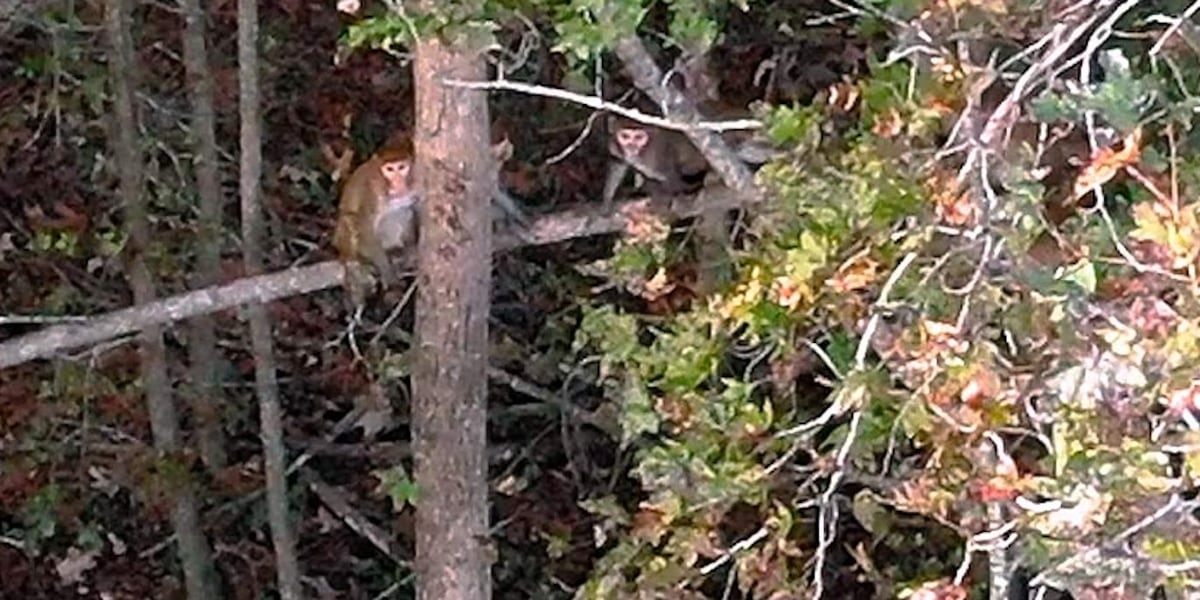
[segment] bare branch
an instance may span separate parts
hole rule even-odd
[[[392,535],[371,521],[353,507],[348,496],[344,492],[325,483],[315,471],[306,467],[302,471],[302,476],[311,491],[338,517],[353,531],[364,538],[396,564],[411,569],[411,563],[401,558],[401,552],[392,542]]]
[[[443,79],[442,83],[447,86],[471,89],[496,90],[505,90],[558,99],[576,103],[593,109],[611,112],[645,124],[683,132],[694,131],[726,131],[756,129],[762,128],[762,122],[755,119],[745,119],[722,121],[705,121],[685,122],[651,115],[604,100],[599,97],[575,93],[563,89],[504,80],[484,81],[471,81],[455,79]]]

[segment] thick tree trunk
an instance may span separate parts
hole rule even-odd
[[[488,525],[486,438],[487,339],[490,304],[492,236],[489,200],[496,166],[491,158],[487,98],[484,92],[446,87],[440,83],[443,78],[482,80],[486,74],[481,52],[430,38],[418,44],[415,65],[417,120],[415,143],[418,181],[424,192],[420,221],[412,412],[415,478],[420,493],[416,514],[416,569],[419,600],[477,600],[491,597]]]

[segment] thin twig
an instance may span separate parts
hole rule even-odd
[[[861,408],[856,406],[845,437],[837,452],[835,464],[837,469],[832,473],[826,490],[821,494],[818,504],[818,521],[817,525],[818,543],[813,574],[814,600],[820,600],[824,589],[823,573],[829,550],[835,537],[839,510],[837,503],[832,498],[849,472],[849,453],[857,437],[864,412]],[[880,310],[875,310],[865,329],[855,355],[855,371],[862,372],[866,367],[866,355],[880,318]],[[886,281],[875,304],[877,308],[887,305],[893,287],[916,258],[916,253],[909,253],[900,262]],[[842,404],[843,409],[850,408],[849,403],[835,402],[834,405]]]
[[[1175,34],[1182,26],[1186,22],[1192,18],[1200,8],[1200,0],[1196,0],[1173,22],[1151,48],[1149,52],[1150,57],[1156,57],[1161,51],[1167,40]]]

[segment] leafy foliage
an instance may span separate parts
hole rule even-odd
[[[1163,500],[1184,489],[1178,463],[1145,437],[1146,427],[1180,431],[1176,417],[1192,411],[1191,271],[1200,252],[1194,250],[1196,205],[1167,191],[1162,177],[1144,169],[1178,169],[1173,182],[1190,177],[1141,137],[1151,119],[1162,119],[1163,80],[1107,54],[1105,80],[1066,91],[1050,88],[1029,99],[1032,122],[1081,129],[1098,122],[1113,130],[1110,147],[1092,153],[1066,190],[1072,203],[1102,187],[1128,206],[1128,217],[1081,212],[1068,223],[1045,223],[1040,208],[1065,190],[1040,184],[1038,157],[1019,152],[1002,155],[993,188],[966,186],[928,151],[950,132],[965,95],[984,90],[948,64],[880,65],[857,87],[861,98],[859,128],[819,142],[818,152],[796,152],[765,167],[758,174],[772,199],[752,219],[739,257],[740,278],[729,290],[666,320],[634,319],[606,308],[587,313],[576,344],[602,353],[607,390],[624,414],[624,442],[638,449],[633,471],[645,496],[630,512],[592,509],[607,530],[627,529],[576,597],[596,598],[706,589],[727,559],[739,575],[736,583],[753,597],[811,593],[811,581],[796,557],[835,552],[804,534],[813,506],[822,513],[824,476],[855,478],[855,472],[896,481],[855,514],[862,527],[878,534],[887,511],[917,513],[949,526],[965,539],[1008,522],[1018,535],[1012,557],[1046,573],[1046,581],[1073,591],[1100,584],[1089,577],[1117,566],[1087,553],[1135,530]],[[769,117],[765,132],[785,148],[810,150],[829,127],[818,112],[781,106]],[[922,582],[938,572],[916,562],[896,562],[873,579],[899,585],[905,597],[957,597],[963,588]],[[797,395],[797,357],[808,352],[814,332],[829,350],[822,352],[825,369],[837,379],[824,400]],[[1179,543],[1171,560],[1195,559],[1194,535],[1155,529],[1142,546],[1161,548],[1164,535]],[[1079,250],[1047,265],[1040,256],[1052,228],[1060,243]],[[1178,576],[1159,575],[1127,582],[1147,592],[1155,584]],[[749,530],[730,521],[750,514],[761,529]],[[1073,556],[1092,556],[1091,569],[1078,570]],[[911,542],[879,537],[900,552]],[[794,488],[793,469],[812,477]],[[989,209],[992,229],[977,230]],[[869,574],[870,556],[854,556]],[[999,522],[989,506],[1006,506]]]

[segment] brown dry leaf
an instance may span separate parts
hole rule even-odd
[[[652,301],[657,300],[670,293],[675,289],[676,285],[669,278],[665,268],[659,267],[655,275],[645,282],[640,291],[641,296],[646,299]]]
[[[975,492],[978,500],[982,502],[1006,502],[1014,500],[1021,493],[1021,478],[1014,474],[999,474],[975,485]]]
[[[826,90],[826,94],[825,103],[838,113],[848,113],[854,108],[860,98],[860,94],[858,86],[851,82],[843,81],[830,85]]]
[[[934,202],[936,215],[941,222],[954,227],[969,227],[975,224],[978,218],[978,212],[976,204],[971,199],[966,189],[958,183],[954,174],[942,171],[938,171],[924,183],[924,187]]]
[[[634,538],[643,540],[651,544],[657,544],[668,530],[666,514],[643,502],[642,509],[634,515],[631,533]]]
[[[213,475],[213,489],[224,496],[238,496],[250,493],[262,486],[264,482],[263,475],[260,471],[256,470],[257,465],[249,464],[234,464],[218,470]]]
[[[927,319],[922,321],[922,328],[929,341],[936,343],[950,340],[959,333],[958,327],[953,323],[939,321]]]
[[[953,584],[950,580],[946,579],[928,582],[922,585],[909,596],[910,600],[966,600],[967,596],[967,591],[964,587]]]
[[[863,255],[844,264],[833,277],[829,280],[828,285],[837,292],[844,293],[865,289],[879,279],[879,263],[868,256]]]
[[[892,138],[900,134],[903,130],[904,124],[903,119],[899,112],[892,108],[882,115],[877,115],[872,130],[874,134],[884,138]]]
[[[963,80],[967,77],[966,71],[960,63],[948,55],[943,54],[930,57],[930,64],[933,72],[944,85],[951,85]]]
[[[669,225],[661,218],[649,210],[649,199],[632,203],[621,208],[621,214],[625,221],[624,226],[625,233],[633,243],[657,242],[666,239],[670,231]]]
[[[1093,189],[1101,186],[1111,180],[1120,170],[1137,163],[1140,159],[1141,128],[1138,128],[1124,139],[1120,151],[1110,147],[1100,149],[1092,158],[1090,162],[1080,173],[1076,179],[1073,188],[1074,198],[1078,199],[1088,193]]]
[[[974,408],[980,408],[989,399],[994,398],[1000,393],[1000,383],[998,378],[992,371],[985,369],[978,369],[960,393],[960,400],[965,404]]]
[[[774,302],[783,307],[791,309],[799,306],[803,300],[805,295],[803,287],[797,284],[794,280],[787,276],[781,276],[773,280],[771,287],[771,294]]]
[[[933,505],[928,482],[924,480],[904,481],[892,494],[892,502],[897,508],[905,511],[926,514],[932,511]]]
[[[685,399],[672,395],[660,397],[655,404],[655,410],[667,420],[673,423],[682,429],[689,429],[693,424],[694,413],[692,404]]]
[[[954,227],[967,228],[972,226],[977,222],[978,216],[977,206],[966,192],[947,192],[938,194],[934,198],[936,203],[935,207],[936,215],[941,222]]]
[[[64,201],[59,200],[53,203],[53,208],[58,217],[53,222],[57,228],[78,232],[86,231],[89,221],[87,214],[74,208]]]
[[[16,377],[9,381],[0,382],[0,430],[7,431],[13,431],[25,425],[33,420],[44,406],[30,384],[26,381],[18,382]]]

